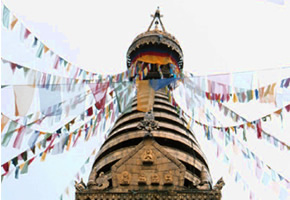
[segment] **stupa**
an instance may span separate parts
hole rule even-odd
[[[143,112],[137,109],[138,100],[136,96],[132,103],[130,112],[123,113],[117,120],[104,143],[100,149],[95,159],[87,184],[82,181],[76,184],[75,200],[108,200],[131,199],[152,199],[217,200],[221,199],[221,190],[224,184],[221,178],[214,187],[212,184],[212,180],[206,158],[199,145],[194,133],[186,127],[186,122],[184,118],[180,116],[174,107],[169,101],[165,89],[161,89],[155,92],[152,100],[153,104],[149,111]],[[153,19],[147,31],[137,36],[133,41],[127,52],[127,64],[128,68],[137,65],[142,74],[142,80],[163,79],[175,78],[183,69],[183,53],[179,43],[174,36],[165,31],[164,25],[161,20],[162,16],[158,8],[154,15],[152,15]],[[131,81],[137,78],[135,75],[131,77]],[[154,23],[156,28],[151,29]],[[144,74],[145,67],[148,71]]]

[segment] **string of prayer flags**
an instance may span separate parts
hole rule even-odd
[[[276,95],[275,92],[277,88],[276,85],[279,85],[283,87],[289,86],[289,78],[285,79],[282,79],[280,84],[276,83],[273,83],[261,88],[253,89],[251,87],[250,81],[235,81],[234,86],[236,92],[230,93],[231,88],[230,83],[229,74],[224,74],[220,75],[207,76],[208,80],[207,81],[207,89],[205,83],[205,78],[201,77],[188,77],[184,78],[184,85],[192,85],[195,91],[199,96],[206,97],[208,100],[220,102],[228,102],[231,98],[234,103],[240,102],[238,103],[246,103],[254,99],[258,100],[262,103],[275,103],[275,99]],[[237,74],[233,77],[237,80],[240,80],[239,76],[242,76],[239,74]],[[245,88],[235,88],[239,85]]]
[[[28,165],[31,163],[34,158],[39,157],[41,161],[45,161],[49,152],[53,155],[65,152],[64,151],[65,148],[68,152],[72,143],[72,147],[75,147],[78,139],[82,136],[81,132],[85,132],[83,140],[88,141],[91,135],[96,136],[96,129],[99,123],[107,121],[103,118],[95,117],[90,116],[86,114],[86,118],[91,118],[87,122],[74,131],[69,133],[63,132],[67,129],[58,129],[55,134],[48,133],[44,133],[44,139],[37,143],[36,142],[37,138],[42,134],[38,131],[34,132],[29,140],[29,149],[23,152],[9,161],[3,164],[3,166],[7,171],[7,175],[9,171],[10,163],[12,163],[15,167],[15,177],[19,179],[19,174],[27,173],[28,169]],[[112,123],[115,119],[115,115],[113,101],[107,105],[105,109],[99,111],[98,116],[101,116],[104,112],[104,110],[109,110],[109,112],[113,112],[109,115]],[[37,152],[44,148],[45,150],[37,154],[35,150],[35,146],[37,146]],[[2,180],[6,176],[6,172],[2,176]],[[89,108],[83,113],[88,113],[88,111],[91,107]],[[74,119],[68,123],[74,123],[75,119]],[[23,160],[23,163],[19,163],[19,159]],[[103,128],[105,128],[105,123],[103,123]],[[28,152],[30,156],[32,158],[28,158]],[[23,128],[19,129],[22,133]],[[49,142],[48,147],[45,143]],[[29,163],[26,163],[28,159]]]
[[[270,187],[275,184],[279,187],[277,195],[279,195],[285,191],[285,187],[288,188],[289,181],[280,174],[275,171],[268,165],[261,161],[257,155],[251,151],[245,146],[237,139],[236,139],[234,135],[230,135],[226,132],[230,130],[228,127],[226,131],[220,129],[219,134],[222,134],[222,138],[225,142],[225,146],[232,143],[233,151],[237,156],[240,152],[245,159],[242,160],[248,168],[251,174],[253,172],[254,177],[264,185]],[[224,157],[224,163],[230,164],[229,171],[230,175],[234,175],[235,181],[237,182],[241,181],[242,176],[238,171],[234,172],[236,170],[233,164],[233,162],[229,162],[229,157],[225,154],[225,150],[223,150],[215,138],[216,137],[212,137],[210,141],[216,146],[217,152],[217,157]],[[208,139],[207,130],[205,129],[203,124],[197,123],[192,119],[192,123],[196,123],[196,124],[200,125],[196,132],[200,132],[200,130],[204,129],[204,137]],[[278,176],[280,178],[274,178]],[[225,156],[220,156],[223,155]],[[280,189],[280,194],[279,192]]]
[[[102,109],[104,107],[106,99],[106,96],[107,90],[109,86],[109,82],[105,82],[107,83],[93,83],[89,84],[90,87],[94,96],[96,104],[95,102],[95,104],[98,110]]]
[[[244,141],[247,141],[246,132],[246,127],[248,127],[256,130],[258,139],[265,139],[276,147],[279,145],[274,143],[279,143],[280,145],[280,149],[281,151],[285,149],[284,146],[289,152],[290,150],[290,146],[284,142],[283,142],[279,140],[273,136],[265,133],[262,128],[261,123],[261,119],[250,122],[248,122],[244,119],[242,118],[244,124],[229,127],[215,126],[207,125],[200,122],[196,120],[195,121],[192,115],[187,115],[185,111],[181,113],[186,115],[188,119],[193,120],[194,122],[203,126],[208,139],[210,139],[211,128],[213,128],[221,130],[226,130],[224,131],[230,133],[230,129],[235,134],[237,133],[237,129],[242,129],[243,131],[243,137]],[[182,110],[179,105],[178,106],[174,99],[171,95],[170,90],[167,89],[167,94],[170,102],[176,109],[178,111]],[[267,115],[263,117],[262,118],[262,119],[268,117],[272,118],[271,117],[271,115]],[[190,121],[189,120],[186,127],[190,127]],[[234,116],[238,116],[235,112],[231,112]],[[290,107],[289,105],[288,105],[283,108],[287,111],[286,107]],[[282,111],[282,109],[279,109],[279,115]],[[277,110],[276,112],[273,113],[277,113]],[[227,111],[228,113],[228,108]]]

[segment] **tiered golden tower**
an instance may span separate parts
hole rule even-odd
[[[99,200],[138,199],[172,199],[217,200],[221,199],[221,190],[224,184],[222,179],[212,188],[212,181],[207,163],[193,132],[186,128],[186,121],[178,114],[176,110],[169,101],[165,91],[161,89],[155,93],[153,109],[149,112],[145,113],[137,110],[137,98],[134,99],[131,112],[123,114],[119,117],[109,135],[95,159],[87,184],[83,182],[76,184],[76,200]],[[153,14],[153,19],[147,31],[137,36],[129,48],[127,55],[127,65],[129,67],[137,63],[150,64],[150,71],[142,79],[150,79],[169,78],[174,76],[174,72],[170,67],[175,66],[181,71],[183,67],[183,54],[178,42],[175,37],[166,32],[161,20],[159,9]],[[156,26],[154,30],[150,30],[154,22]],[[160,23],[162,30],[157,29]]]

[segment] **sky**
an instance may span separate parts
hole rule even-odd
[[[178,39],[184,54],[184,70],[191,72],[198,75],[271,69],[277,69],[276,74],[280,74],[279,68],[290,66],[290,29],[289,25],[290,15],[290,0],[285,0],[283,4],[280,0],[227,0],[187,1],[183,0],[177,1],[169,0],[165,1],[157,0],[138,1],[134,0],[112,1],[93,1],[85,0],[81,1],[65,0],[61,1],[55,0],[48,1],[30,0],[23,1],[19,0],[10,1],[4,0],[4,4],[16,15],[31,32],[56,53],[80,67],[89,71],[105,74],[114,74],[126,70],[126,52],[135,37],[142,32],[146,31],[152,19],[149,15],[154,13],[158,5],[163,16],[162,20],[166,30]],[[18,182],[11,177],[2,188],[2,199],[18,199],[22,196],[26,199],[56,199],[63,191],[90,153],[96,146],[95,142],[102,139],[97,138],[87,143],[82,145],[66,154],[56,156],[43,163],[38,163],[32,166],[28,175],[24,175]],[[227,176],[223,165],[218,164],[211,153],[215,149],[206,141],[201,144],[209,160],[213,177],[215,181],[221,176]],[[224,199],[233,199],[233,195],[240,194],[240,199],[247,199],[248,197],[241,187],[235,185],[234,181],[227,177],[228,183],[223,192]],[[251,148],[256,148],[262,155],[264,150],[276,156],[280,153],[270,147],[266,149],[264,144],[250,143]],[[285,167],[274,166],[289,177]],[[28,66],[19,58],[14,57],[21,64]],[[18,194],[13,192],[15,188],[21,188]],[[265,79],[272,77],[270,73]],[[255,188],[260,191],[265,188]],[[56,177],[63,176],[62,180]],[[282,154],[283,158],[289,156]],[[48,191],[45,196],[43,191]],[[71,163],[68,167],[67,163]]]
[[[23,1],[19,0],[9,1],[3,1],[23,22],[40,39],[57,53],[73,63],[91,71],[110,74],[126,70],[126,52],[135,37],[139,34],[146,31],[152,19],[149,15],[154,13],[158,5],[164,17],[162,19],[166,30],[175,36],[179,41],[184,53],[184,62],[185,70],[203,74],[233,71],[244,71],[256,69],[278,68],[290,64],[289,54],[290,50],[290,30],[288,25],[290,16],[290,9],[289,0],[285,0],[284,6],[276,2],[281,2],[281,0],[226,0],[216,1],[212,0],[202,1],[173,1],[151,0],[144,2],[131,0],[117,1],[83,1],[59,0],[43,1],[31,0]]]

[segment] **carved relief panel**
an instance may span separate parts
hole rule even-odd
[[[138,190],[142,189],[147,190],[157,190],[168,189],[169,186],[175,189],[180,188],[177,186],[183,186],[185,170],[185,166],[173,157],[151,138],[147,138],[142,141],[134,150],[122,159],[117,162],[112,168],[112,178],[113,190],[117,192],[125,192],[129,190]]]

